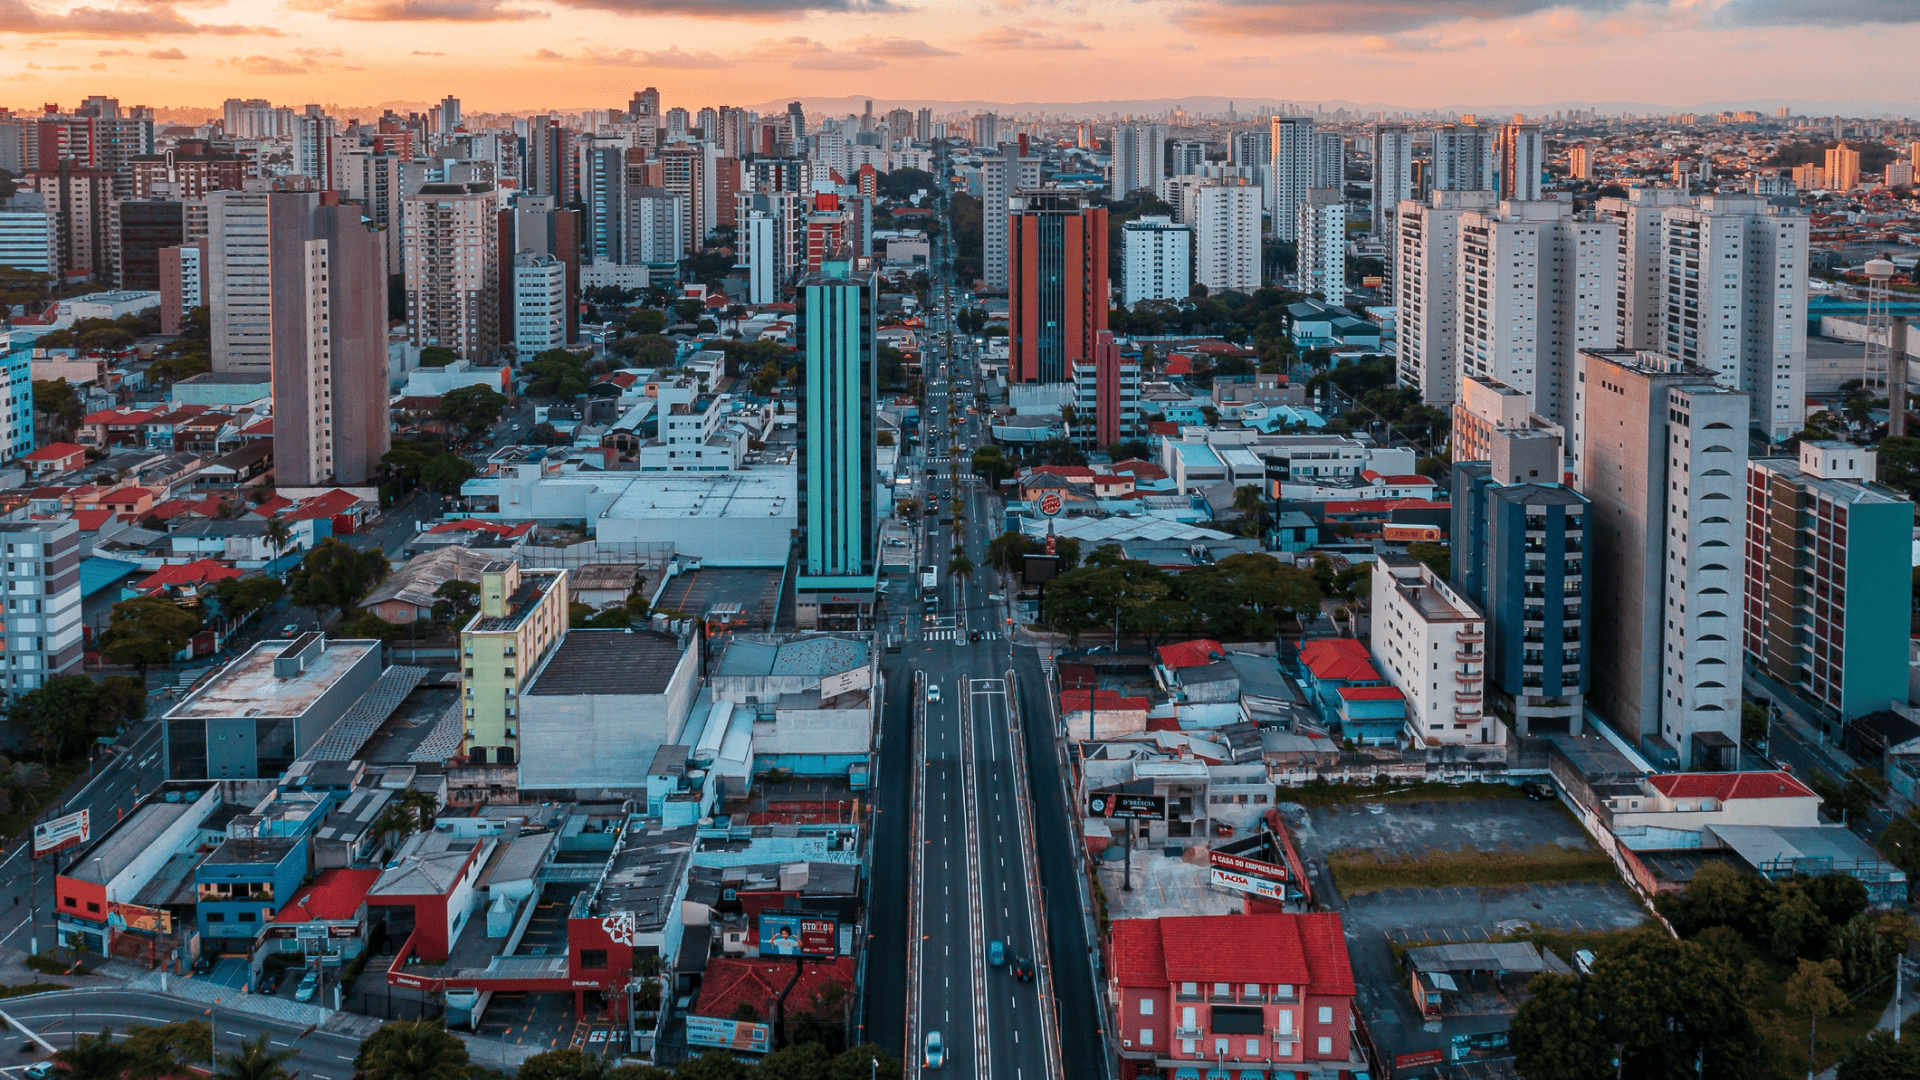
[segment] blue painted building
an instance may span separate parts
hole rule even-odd
[[[1825,716],[1832,735],[1847,721],[1907,702],[1910,595],[1904,585],[1912,576],[1915,505],[1898,492],[1875,483],[1877,453],[1845,442],[1807,441],[1800,445],[1799,457],[1751,460],[1748,471],[1746,654],[1774,680],[1786,686]]]
[[[800,564],[796,582],[796,620],[801,627],[831,630],[872,629],[879,569],[874,412],[877,400],[876,287],[872,273],[854,269],[847,254],[841,252],[823,261],[820,272],[803,280],[797,290],[796,340],[804,367],[798,403]]]
[[[308,873],[311,847],[308,834],[251,838],[230,838],[214,849],[194,871],[198,897],[196,916],[204,952],[210,948],[217,952],[247,952],[262,929],[292,897]]]
[[[4,460],[12,460],[31,452],[35,449],[33,415],[32,348],[26,347],[9,351],[0,362],[0,450],[4,450]]]
[[[1496,462],[1457,463],[1453,475],[1451,582],[1488,616],[1487,688],[1521,735],[1581,732],[1590,677],[1585,528],[1591,503],[1584,495],[1557,483],[1501,483],[1496,477],[1506,471]]]

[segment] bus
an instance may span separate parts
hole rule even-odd
[[[921,573],[921,580],[923,596],[929,603],[937,599],[938,572],[936,565],[928,564]]]

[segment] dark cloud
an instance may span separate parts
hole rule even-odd
[[[799,17],[815,12],[834,14],[891,13],[902,9],[891,0],[560,0],[571,6],[601,9],[629,15],[672,15],[699,18],[728,19],[782,19]]]
[[[327,14],[330,19],[367,22],[486,22],[521,21],[550,18],[549,13],[536,9],[513,6],[502,0],[344,0],[290,0],[290,6],[298,10]]]
[[[1853,26],[1867,24],[1897,24],[1920,23],[1920,3],[1915,0],[1770,0],[1732,0],[1716,13],[1721,20],[1738,25],[1800,25]]]
[[[29,33],[53,36],[134,39],[167,35],[281,36],[280,32],[271,28],[253,26],[196,24],[182,17],[168,4],[155,4],[139,9],[107,9],[80,7],[61,12],[40,10],[20,0],[0,0],[0,32]]]
[[[1388,33],[1465,20],[1492,20],[1519,17],[1560,8],[1604,13],[1626,7],[1629,0],[1197,0],[1173,12],[1174,22],[1191,31],[1223,35],[1270,35],[1355,32]],[[1760,0],[1786,5],[1795,0]],[[1888,4],[1905,0],[1876,0]]]

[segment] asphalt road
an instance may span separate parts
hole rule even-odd
[[[165,777],[160,722],[148,720],[131,726],[97,764],[94,775],[59,807],[44,811],[40,820],[85,810],[89,811],[92,835],[100,835]],[[33,945],[44,951],[55,944],[53,891],[56,859],[64,869],[64,854],[31,859],[30,834],[22,836],[0,859],[0,931],[0,945],[26,951]],[[37,934],[30,913],[38,911]]]
[[[135,1026],[151,1026],[187,1020],[210,1020],[214,1026],[217,1054],[235,1053],[243,1041],[266,1033],[270,1050],[295,1052],[284,1068],[304,1080],[348,1080],[353,1074],[352,1061],[358,1050],[358,1039],[319,1030],[306,1033],[304,1026],[205,1005],[154,993],[90,989],[82,991],[48,993],[0,1001],[0,1011],[60,1049],[72,1045],[74,1031],[92,1034],[110,1027],[119,1036]],[[18,1053],[26,1040],[17,1027],[8,1026],[9,1041],[0,1058],[8,1066],[47,1058],[44,1050],[30,1054]]]

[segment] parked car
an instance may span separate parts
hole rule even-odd
[[[47,1080],[58,1075],[58,1067],[54,1061],[41,1061],[27,1066],[23,1071],[22,1075],[29,1080]]]
[[[1536,801],[1551,801],[1556,797],[1551,784],[1547,782],[1530,780],[1521,783],[1521,789],[1527,798]]]
[[[925,1042],[925,1067],[939,1069],[944,1063],[944,1048],[941,1033],[937,1030],[930,1030],[927,1035]]]
[[[256,986],[255,993],[266,995],[271,995],[276,992],[282,980],[282,971],[278,969],[272,969],[263,973]]]
[[[1005,947],[1002,941],[998,939],[990,939],[988,944],[987,957],[989,963],[994,966],[1000,966],[1006,962]]]
[[[195,974],[207,974],[212,971],[215,963],[215,957],[210,953],[202,953],[196,960],[192,969]]]
[[[308,971],[302,978],[295,991],[295,1000],[299,1002],[307,1002],[312,1000],[317,992],[319,980],[317,971]]]

